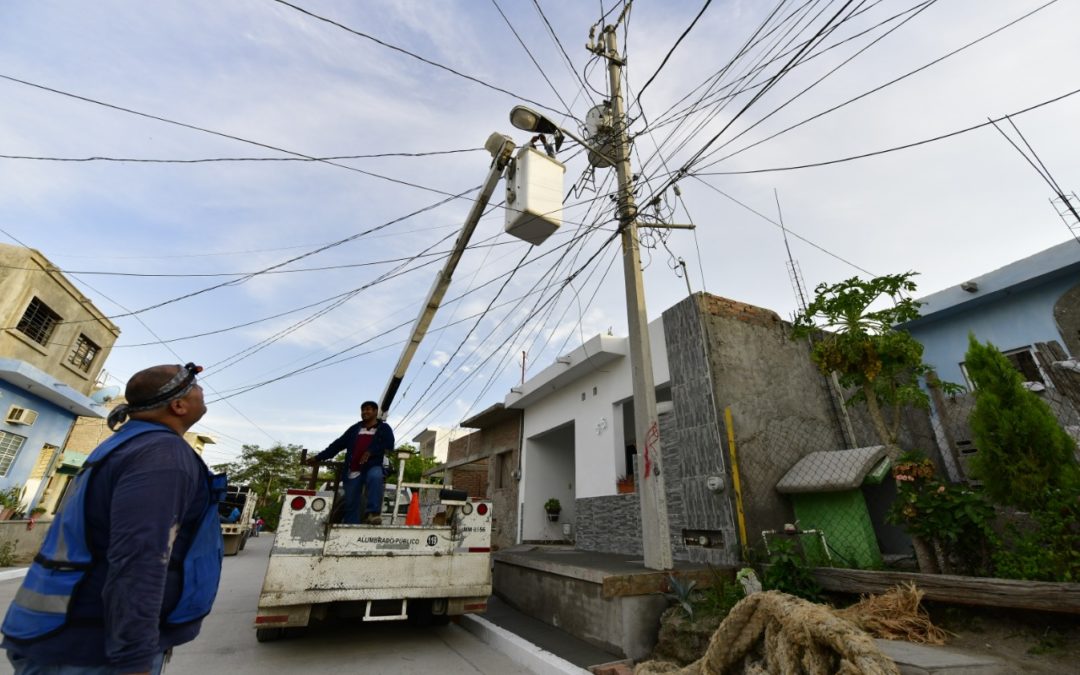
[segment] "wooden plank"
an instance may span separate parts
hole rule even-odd
[[[913,582],[927,600],[960,604],[1080,614],[1080,584],[997,579],[947,575],[827,568],[814,568],[813,575],[824,590],[851,593],[881,593],[903,583]]]
[[[606,598],[655,594],[670,591],[668,577],[675,575],[683,585],[695,580],[697,589],[708,588],[712,586],[717,575],[730,582],[734,581],[736,570],[729,568],[714,568],[715,572],[703,567],[703,569],[691,569],[604,576],[602,583],[602,596]]]

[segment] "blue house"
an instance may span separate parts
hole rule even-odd
[[[954,286],[922,298],[921,317],[899,327],[909,331],[924,347],[924,361],[933,367],[941,379],[970,386],[963,368],[969,332],[973,332],[980,342],[991,342],[1006,355],[1027,380],[1051,386],[1049,377],[1035,356],[1036,344],[1057,342],[1066,355],[1080,356],[1080,241],[1070,240]]]
[[[0,490],[25,486],[22,503],[31,509],[37,503],[44,481],[56,468],[60,450],[64,445],[77,417],[103,418],[106,412],[105,407],[60,381],[22,361],[0,358],[0,406],[4,415],[0,422]]]

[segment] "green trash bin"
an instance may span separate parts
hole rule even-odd
[[[833,566],[866,569],[881,568],[882,558],[861,485],[879,483],[887,474],[889,463],[885,446],[873,446],[866,448],[814,452],[800,459],[777,484],[777,491],[791,496],[799,530],[810,533],[802,535],[801,543],[809,564],[816,566]]]

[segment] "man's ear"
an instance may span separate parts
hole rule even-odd
[[[174,415],[183,416],[187,411],[187,404],[183,397],[169,401],[169,409]]]

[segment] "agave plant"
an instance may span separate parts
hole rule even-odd
[[[693,607],[691,601],[692,593],[697,583],[694,579],[684,583],[674,575],[668,575],[668,584],[670,591],[663,593],[664,597],[677,603],[683,608],[689,618],[693,618]]]

